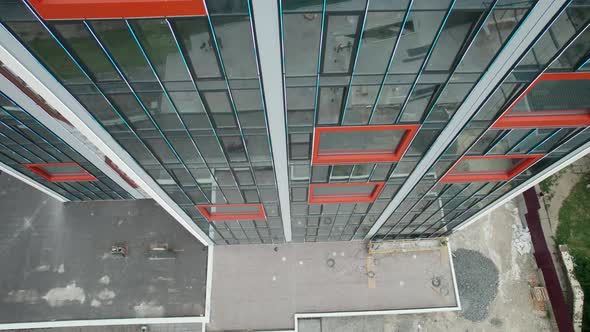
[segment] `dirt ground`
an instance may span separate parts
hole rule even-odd
[[[481,321],[473,322],[463,318],[456,312],[413,315],[401,315],[347,318],[327,318],[321,320],[321,332],[335,331],[344,332],[366,332],[445,331],[459,331],[463,332],[488,331],[534,332],[553,331],[552,324],[548,318],[539,317],[534,313],[529,289],[528,278],[537,273],[532,252],[532,246],[528,232],[523,229],[516,200],[510,202],[494,211],[460,232],[453,235],[450,239],[451,249],[464,248],[478,251],[493,261],[499,270],[499,286],[497,295],[490,305],[487,318]]]

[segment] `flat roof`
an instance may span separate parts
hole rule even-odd
[[[63,204],[7,175],[0,175],[0,267],[0,324],[71,320],[179,317],[204,316],[208,250],[175,221],[153,200],[76,202]],[[125,258],[111,254],[111,247],[118,243],[129,250]],[[151,246],[162,248],[168,245],[168,250],[152,251]]]
[[[459,310],[451,256],[447,244],[437,241],[405,241],[386,243],[369,252],[367,243],[358,241],[325,243],[294,243],[279,245],[246,245],[216,246],[213,253],[213,276],[211,306],[211,320],[207,327],[207,331],[242,330],[294,330],[296,317],[311,317],[337,315],[342,316],[452,310]]]

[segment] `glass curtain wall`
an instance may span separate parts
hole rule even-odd
[[[282,0],[282,26],[288,123],[290,178],[294,240],[300,241],[325,241],[362,239],[466,97],[498,53],[526,17],[534,2],[494,1],[379,1],[310,1]],[[328,127],[384,126],[386,125],[414,125],[419,129],[400,160],[394,162],[318,165],[311,161],[314,128]],[[308,204],[309,185],[347,182],[385,182],[384,188],[373,203]],[[396,224],[406,211],[397,213],[390,219]]]
[[[530,104],[527,96],[518,101],[532,83],[544,73],[559,72],[568,74],[576,71],[578,65],[590,49],[588,27],[590,20],[590,7],[575,2],[567,8],[529,50],[510,74],[489,98],[417,185],[374,236],[375,240],[446,236],[452,229],[530,178],[578,147],[590,140],[590,132],[585,125],[575,126],[545,125],[538,127],[534,125],[512,128],[507,127],[499,128],[495,125],[500,117],[510,106],[520,102]],[[445,175],[457,173],[466,161],[487,160],[503,161],[507,168],[515,170],[514,174],[505,173],[509,180],[471,181],[445,181]],[[531,167],[521,172],[517,165],[506,166],[506,160],[535,159]],[[546,92],[550,94],[563,94],[568,81],[553,81],[553,86]],[[556,102],[558,109],[568,109],[572,102],[581,97],[571,94]]]
[[[3,93],[0,91],[0,161],[72,201],[132,199],[132,196],[56,135]],[[54,165],[67,164],[63,166],[46,166],[47,170],[59,172],[63,169],[68,171],[75,170],[93,179],[89,181],[52,181],[28,168],[24,165],[42,165],[44,164]],[[77,166],[67,166],[74,162]]]
[[[2,22],[78,100],[90,113],[130,154],[216,244],[284,242],[284,238],[260,81],[252,31],[251,11],[248,1],[208,1],[209,15],[196,17],[136,19],[44,21],[26,3],[20,3],[21,11]],[[263,203],[266,214],[266,220],[232,220],[208,222],[195,206],[209,204]]]

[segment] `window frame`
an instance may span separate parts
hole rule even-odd
[[[24,168],[25,167],[34,173],[42,177],[46,180],[50,182],[77,182],[98,181],[98,179],[90,173],[77,163],[73,162],[68,162],[64,163],[45,163],[27,164],[23,164]],[[52,174],[43,169],[45,167],[70,167],[74,166],[80,168],[80,173],[76,174]]]
[[[590,80],[590,72],[566,72],[562,73],[545,73],[536,78],[527,89],[522,92],[517,99],[512,102],[509,106],[495,122],[491,128],[496,129],[517,129],[550,128],[573,127],[581,127],[590,126],[590,109],[587,110],[587,114],[558,114],[561,110],[555,110],[539,111],[540,115],[534,115],[534,111],[527,115],[518,115],[513,113],[510,115],[514,107],[530,93],[539,82],[546,81],[561,81],[584,80]]]
[[[98,19],[122,19],[145,18],[170,17],[197,16],[206,16],[207,12],[203,0],[144,0],[139,1],[127,0],[122,0],[115,2],[111,1],[91,0],[79,0],[75,3],[71,1],[63,0],[30,0],[29,3],[42,18],[46,20],[75,20]]]
[[[209,221],[219,221],[238,220],[236,221],[245,220],[266,220],[266,214],[262,203],[247,203],[243,204],[205,204],[196,206],[200,213]],[[258,207],[258,213],[242,214],[229,214],[225,213],[218,215],[213,214],[215,213],[210,213],[208,209],[215,207]]]
[[[456,183],[485,182],[508,181],[510,180],[528,168],[546,155],[544,154],[513,154],[511,155],[485,155],[487,156],[477,155],[463,156],[442,176],[440,182],[443,183]],[[482,159],[525,159],[524,161],[504,173],[490,174],[468,174],[471,172],[463,172],[452,174],[455,169],[465,160],[480,160]]]
[[[377,199],[384,187],[385,182],[351,182],[349,183],[320,183],[310,184],[309,188],[308,197],[308,203],[311,204],[338,203],[369,203],[373,202]],[[348,187],[358,186],[360,185],[374,185],[375,187],[369,196],[350,196],[338,197],[337,195],[333,195],[333,197],[321,197],[323,198],[314,197],[314,190],[319,187]]]
[[[418,132],[420,125],[416,124],[411,124],[407,125],[377,125],[355,126],[342,126],[320,127],[315,127],[313,138],[312,165],[333,165],[338,164],[343,165],[348,164],[371,163],[387,163],[399,161],[407,150],[411,142]],[[376,153],[354,154],[346,154],[330,156],[323,156],[319,154],[320,138],[321,133],[368,131],[401,131],[405,131],[397,146],[393,148],[392,153]]]

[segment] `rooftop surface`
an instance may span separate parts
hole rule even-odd
[[[378,253],[369,254],[366,243],[358,241],[326,243],[294,243],[279,245],[250,245],[216,246],[213,255],[213,276],[211,306],[211,321],[207,326],[207,331],[248,330],[293,330],[295,314],[327,316],[336,312],[351,315],[364,311],[387,313],[396,310],[446,309],[453,310],[457,305],[451,257],[446,245],[410,249],[405,247],[398,250],[382,250]]]
[[[205,311],[207,249],[193,237],[152,200],[91,202],[85,203],[61,203],[7,175],[0,175],[0,267],[0,324],[62,320],[194,316],[203,316]],[[126,257],[111,254],[111,247],[118,242],[129,249]],[[171,250],[160,255],[149,254],[150,247],[167,245]]]

